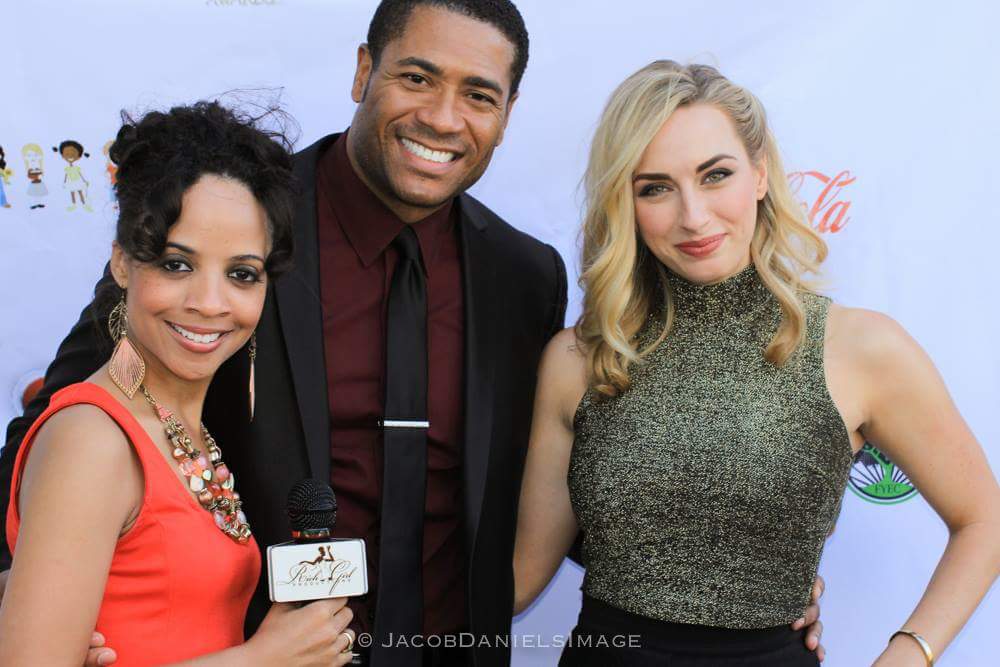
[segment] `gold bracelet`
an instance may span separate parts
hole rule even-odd
[[[905,629],[901,629],[893,634],[890,638],[889,643],[898,635],[905,635],[911,637],[920,647],[926,660],[927,667],[933,667],[934,663],[934,655],[929,643],[919,634],[913,631]]]

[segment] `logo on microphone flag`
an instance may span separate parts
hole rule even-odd
[[[318,543],[298,543],[292,542],[268,547],[267,555],[271,601],[288,602],[361,595],[368,591],[366,560],[364,541],[359,539],[335,539]]]

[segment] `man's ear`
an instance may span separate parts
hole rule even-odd
[[[113,242],[112,247],[112,254],[110,264],[111,272],[114,279],[118,286],[123,290],[127,288],[128,266],[128,258],[124,251],[117,242]]]
[[[357,64],[351,94],[352,98],[355,103],[360,103],[363,101],[373,67],[373,61],[367,44],[362,44],[358,46],[357,57]]]
[[[513,108],[520,94],[516,93],[511,96],[506,105],[505,115],[500,132],[496,141],[495,146],[499,146],[503,141],[505,133]]]

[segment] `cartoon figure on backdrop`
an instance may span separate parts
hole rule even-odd
[[[48,195],[48,190],[41,178],[44,172],[43,161],[44,156],[40,144],[30,143],[23,146],[21,151],[25,164],[27,176],[30,182],[26,192],[31,197],[36,199],[36,203],[31,205],[29,209],[37,209],[44,208],[45,204],[41,199]]]
[[[0,148],[0,207],[7,208],[12,208],[6,197],[4,186],[10,184],[9,178],[14,173],[9,167],[8,169],[5,159],[5,154],[1,145]]]
[[[86,211],[93,212],[92,207],[86,202],[86,191],[90,184],[83,175],[81,167],[75,163],[82,157],[89,157],[89,153],[84,152],[84,148],[79,142],[72,140],[67,140],[60,143],[58,148],[53,147],[53,151],[59,153],[68,164],[65,170],[63,188],[69,192],[71,197],[71,204],[67,207],[67,211],[74,211],[77,206],[77,195],[79,195],[80,203]]]
[[[108,180],[108,191],[109,199],[117,211],[117,198],[115,192],[115,186],[117,182],[117,173],[118,169],[116,164],[110,159],[110,149],[113,144],[113,140],[109,140],[103,145],[102,152],[106,159],[106,164],[105,168]]]

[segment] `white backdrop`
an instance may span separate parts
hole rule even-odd
[[[762,2],[667,3],[651,0],[523,0],[518,3],[531,33],[531,60],[505,142],[474,193],[508,221],[560,249],[574,279],[578,265],[579,187],[589,139],[608,93],[627,75],[655,58],[710,62],[757,93],[768,109],[789,170],[802,173],[800,195],[832,248],[826,271],[832,297],[845,304],[883,310],[899,320],[932,355],[996,470],[1000,465],[998,314],[992,279],[999,237],[994,166],[1000,147],[995,121],[1000,100],[995,32],[1000,10],[991,2]],[[0,139],[11,174],[5,189],[11,208],[0,208],[0,303],[0,423],[15,415],[24,381],[39,376],[85,303],[108,255],[115,213],[108,196],[102,145],[116,134],[119,108],[138,110],[208,97],[233,88],[284,87],[284,103],[303,128],[299,147],[346,126],[354,109],[349,94],[357,45],[364,38],[375,0],[77,0],[5,3],[0,24]],[[823,602],[828,666],[868,665],[917,601],[944,545],[948,532],[921,497],[880,505],[849,491],[836,532],[828,543],[821,569],[829,587]],[[581,571],[566,564],[549,590],[514,626],[524,645],[550,645],[571,629],[578,611]],[[980,666],[996,664],[994,645],[1000,621],[1000,599],[993,590],[941,663]],[[61,187],[65,162],[51,148],[67,138],[81,142],[91,156],[80,161],[95,211],[67,211],[69,196]],[[32,142],[44,148],[45,208],[31,210],[21,148]],[[529,647],[515,650],[515,666],[556,664],[558,649]],[[905,488],[905,477],[889,469],[900,484],[877,487],[891,498]],[[881,470],[858,468],[857,478],[878,483]],[[572,288],[569,318],[579,313],[579,292]]]

